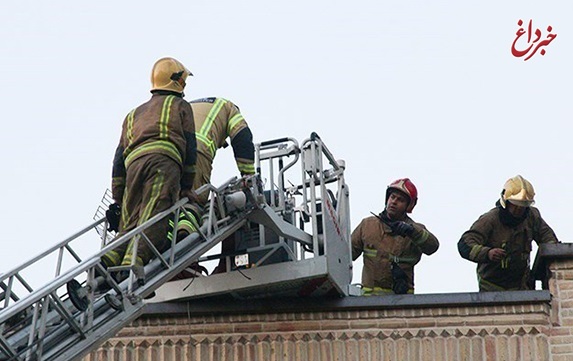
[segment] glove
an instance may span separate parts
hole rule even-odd
[[[119,228],[120,219],[121,213],[121,208],[119,204],[115,203],[109,205],[109,207],[105,214],[106,214],[106,218],[108,222],[108,231],[113,231],[118,232]]]
[[[414,231],[414,227],[411,225],[403,221],[397,221],[390,223],[390,227],[392,230],[392,232],[398,235],[403,236],[411,236]]]
[[[406,274],[400,267],[396,262],[392,262],[391,267],[391,271],[393,282],[392,289],[395,294],[405,294],[409,291],[408,279]]]

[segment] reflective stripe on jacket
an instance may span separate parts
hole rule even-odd
[[[529,289],[530,259],[530,253],[532,249],[532,240],[538,244],[559,242],[554,232],[542,218],[538,209],[534,207],[529,207],[529,212],[526,218],[520,223],[514,226],[503,224],[500,218],[500,208],[496,207],[481,216],[461,237],[458,243],[458,250],[462,257],[478,264],[477,269],[480,291],[513,290],[522,290]],[[508,255],[500,262],[491,262],[488,257],[488,252],[493,248],[503,248]]]
[[[136,159],[149,154],[162,154],[176,161],[182,168],[182,175],[181,186],[186,189],[192,186],[197,147],[195,137],[195,128],[192,109],[188,103],[182,97],[170,92],[161,92],[153,94],[150,100],[130,112],[123,122],[121,138],[115,154],[113,166],[112,193],[114,199],[120,203],[125,189],[125,182],[126,168]]]
[[[242,175],[255,173],[254,166],[254,146],[252,140],[252,135],[247,123],[236,105],[230,101],[222,98],[211,97],[194,100],[190,102],[194,114],[198,153],[212,162],[218,149],[227,146],[226,138],[230,137],[233,148],[234,154],[238,169]]]
[[[407,216],[404,221],[410,224],[415,228],[411,237],[404,237],[393,234],[389,226],[381,222],[377,217],[372,216],[363,219],[353,232],[351,236],[352,250],[352,257],[354,261],[363,253],[364,264],[362,274],[362,286],[368,289],[392,289],[393,283],[391,271],[391,262],[396,261],[408,277],[409,288],[414,290],[414,266],[420,261],[422,254],[430,255],[438,250],[439,244],[438,239],[421,224],[415,222]]]

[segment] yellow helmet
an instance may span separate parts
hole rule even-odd
[[[506,181],[503,188],[500,199],[500,203],[504,209],[506,206],[506,202],[509,202],[518,206],[524,207],[528,207],[534,204],[534,199],[535,193],[532,184],[520,175],[511,178]]]
[[[160,59],[154,64],[151,75],[152,90],[164,90],[173,91],[179,93],[183,93],[187,77],[193,75],[182,63],[175,59],[170,57],[165,57]]]

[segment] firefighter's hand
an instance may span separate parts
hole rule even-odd
[[[121,206],[116,203],[112,203],[114,204],[110,204],[108,209],[106,212],[106,218],[108,222],[108,231],[113,231],[118,232],[119,228],[121,213]]]
[[[183,198],[187,197],[188,198],[190,203],[197,203],[199,202],[199,198],[197,194],[194,190],[190,189],[186,189],[184,190],[182,189],[180,193],[180,197]]]
[[[395,221],[390,224],[393,233],[403,236],[411,236],[414,231],[414,227],[411,225],[405,222],[401,221]]]
[[[500,248],[493,248],[488,251],[488,257],[490,261],[497,262],[501,261],[506,255],[506,251]]]

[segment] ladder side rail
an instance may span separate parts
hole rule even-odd
[[[76,276],[86,271],[93,272],[94,268],[98,267],[101,255],[145,230],[149,226],[163,217],[168,216],[170,212],[180,213],[180,209],[188,200],[183,199],[171,208],[153,217],[144,224],[126,234],[102,249],[94,256],[82,262],[73,269],[62,274],[45,286],[32,293],[34,297],[28,296],[19,303],[10,308],[8,313],[4,312],[0,314],[2,318],[19,312],[35,304],[45,303],[43,307],[35,307],[36,312],[41,309],[48,313],[47,301],[50,296],[54,297],[53,304],[58,305],[52,309],[61,314],[61,318],[67,322],[74,321],[68,325],[63,321],[63,326],[59,327],[57,333],[51,333],[34,342],[43,342],[45,338],[58,349],[58,340],[64,337],[82,337],[86,337],[82,327],[74,322],[76,316],[83,317],[82,313],[71,316],[61,310],[63,304],[61,299],[54,292]],[[124,312],[110,311],[109,306],[102,297],[96,300],[90,311],[95,314],[99,312],[99,316],[91,316],[90,329],[96,329],[104,326],[97,323],[102,314],[106,315],[110,312],[124,315],[120,319],[110,318],[116,322],[122,322],[132,316],[128,312],[136,312],[139,308],[135,306],[142,300],[137,297],[141,292],[148,291],[150,287],[157,287],[173,276],[174,270],[168,268],[160,272],[163,278],[153,280],[144,287],[140,287],[131,295],[127,292],[123,296],[137,296],[131,298],[123,297]],[[184,270],[190,258],[197,257],[208,248],[221,241],[222,237],[232,234],[246,222],[246,217],[253,209],[249,209],[238,215],[233,216],[227,215],[221,220],[210,221],[216,226],[220,227],[219,232],[215,232],[207,244],[199,242],[191,253],[180,253],[174,258],[179,260],[179,266]],[[41,334],[47,325],[47,316],[39,323],[33,322],[34,331],[29,333],[37,335]],[[54,350],[48,350],[44,344],[37,344],[35,350],[43,350],[47,353],[53,354]],[[129,279],[122,283],[121,289],[125,289]],[[74,331],[71,336],[67,336],[70,328]],[[86,338],[90,338],[93,331],[89,331]],[[224,214],[224,207],[219,210]],[[199,237],[198,233],[193,233],[194,236]],[[222,205],[222,197],[218,197]],[[224,185],[221,190],[227,189]],[[157,264],[162,263],[158,259]],[[123,324],[115,326],[122,327]],[[164,267],[163,264],[157,267]],[[88,342],[96,342],[92,340]],[[62,352],[57,350],[55,352]]]
[[[41,253],[29,260],[20,265],[8,272],[0,275],[0,282],[4,281],[5,279],[18,273],[40,260],[58,250],[92,229],[96,226],[103,222],[103,218],[95,221],[88,226],[79,231],[71,236],[67,238],[63,241],[49,248],[45,251]]]
[[[188,203],[188,198],[182,198],[171,207],[164,211],[159,213],[152,217],[143,224],[137,227],[116,240],[112,242],[98,252],[95,256],[100,258],[106,253],[124,244],[124,243],[133,241],[134,245],[132,249],[133,254],[132,258],[132,262],[130,266],[118,266],[109,269],[118,269],[125,268],[130,270],[130,275],[129,279],[133,282],[128,282],[128,293],[131,293],[133,289],[135,280],[133,276],[133,270],[139,249],[140,242],[144,241],[155,256],[167,267],[169,262],[164,259],[162,254],[157,249],[145,233],[145,230],[166,218],[173,212],[176,226],[179,221],[179,216],[184,205]],[[170,254],[175,249],[171,246],[168,251],[167,260],[171,258]],[[174,243],[176,238],[176,234],[172,232],[172,246]]]
[[[97,330],[105,326],[104,323],[108,324],[116,330],[116,332],[126,324],[125,319],[133,320],[136,317],[132,314],[139,311],[144,305],[138,306],[138,303],[141,303],[141,297],[137,298],[130,295],[129,291],[123,296],[129,296],[129,307],[124,307],[124,310],[120,311],[114,311],[119,315],[123,315],[119,321],[115,320],[116,317],[109,316],[109,306],[104,302],[103,304],[101,298],[97,300],[97,304],[93,306],[94,312],[96,314],[98,309],[103,309],[103,315],[107,315],[102,321],[102,316],[95,315],[92,327],[90,327],[88,338],[92,337],[92,333],[101,333]],[[62,337],[64,340],[68,339],[68,348],[75,348],[74,338],[80,340],[79,342],[86,337],[87,336],[82,336],[85,332],[76,328],[75,334],[65,337],[67,329],[62,329],[56,334],[52,334],[47,340],[57,347],[57,340]],[[56,349],[56,351],[50,351],[51,353],[58,352],[64,352]],[[151,282],[146,285],[149,287],[153,285]],[[86,342],[91,343],[96,342],[87,340]],[[38,345],[38,347],[43,347],[43,345]],[[58,334],[63,335],[65,336],[58,336]]]
[[[59,288],[80,274],[99,263],[99,258],[109,251],[114,249],[127,242],[134,236],[139,234],[167,214],[187,202],[187,198],[184,198],[169,209],[156,215],[143,224],[137,227],[115,241],[109,244],[98,252],[90,259],[81,262],[74,268],[59,276],[39,289],[22,298],[10,307],[0,310],[0,323],[2,323],[10,317],[20,312],[33,305],[37,299],[41,299],[51,292],[55,288]],[[37,261],[50,254],[61,247],[61,246],[83,234],[88,230],[92,228],[94,224],[99,224],[103,220],[98,220],[89,227],[85,228],[74,236],[70,237],[65,241],[58,244],[59,247],[53,247],[33,259]],[[21,266],[16,269],[21,270],[34,263],[28,260],[25,267]],[[16,270],[12,270],[9,274],[13,274]]]
[[[177,216],[184,210],[183,206],[187,203],[187,199],[185,197],[169,209],[151,218],[144,224],[137,228],[143,232],[147,228],[170,213],[167,212],[174,212]],[[168,259],[176,259],[172,252],[176,252],[176,247],[172,247],[167,251],[169,255],[164,258],[162,254],[152,245],[150,241],[144,233],[140,233],[144,238],[157,257],[156,258],[158,262],[163,263],[163,267],[168,268],[174,263],[165,260]],[[136,229],[117,240],[99,252],[98,256],[104,255],[108,248],[114,247],[114,243],[125,242],[124,237],[129,238],[137,232],[137,229]],[[217,193],[223,193],[228,187],[234,183],[237,183],[237,178],[233,177],[216,190]],[[230,216],[225,216],[224,218],[215,221],[211,220],[209,224],[214,224],[218,227],[226,222],[232,222],[236,219]],[[129,277],[128,288],[128,293],[132,293],[136,286],[134,277]],[[211,197],[216,198],[220,201],[219,211],[224,215],[224,210],[223,197]],[[205,239],[205,234],[200,230],[198,233]],[[217,237],[219,233],[215,232],[212,237]],[[135,255],[137,247],[134,247]],[[213,213],[213,218],[216,218]],[[210,184],[207,188],[211,187]],[[137,257],[133,257],[134,260]]]
[[[16,303],[27,297],[35,291],[33,289],[29,284],[22,276],[21,272],[26,270],[34,264],[39,261],[50,256],[57,251],[61,253],[63,248],[71,250],[69,243],[75,240],[92,229],[103,221],[101,220],[97,220],[70,237],[50,248],[10,271],[4,274],[0,275],[0,284],[5,284],[4,282],[7,278],[9,280],[6,292],[8,297],[4,298],[4,308],[0,310],[0,317],[9,308],[11,298]],[[20,298],[14,297],[13,290],[14,286],[13,282],[14,278],[18,280],[20,285],[27,291],[29,292],[28,295]],[[56,268],[58,274],[59,273],[60,263],[59,256],[58,261]],[[77,259],[78,258],[74,251],[72,255]]]
[[[22,298],[11,306],[0,311],[0,325],[10,318],[32,306],[52,292],[53,290],[63,286],[68,282],[88,268],[92,267],[99,263],[99,259],[91,258],[79,264],[77,268],[71,270],[59,276],[27,296]]]
[[[64,241],[35,257],[31,260],[2,276],[5,279],[7,275],[12,275],[18,278],[31,293],[25,297],[21,298],[18,302],[9,307],[0,310],[0,324],[6,320],[29,307],[35,303],[35,299],[40,299],[46,296],[52,289],[61,287],[78,275],[92,267],[99,262],[99,258],[109,251],[127,242],[134,236],[140,233],[169,213],[187,203],[187,199],[185,197],[169,209],[149,219],[145,224],[141,225],[100,250],[91,260],[80,262],[76,267],[61,275],[39,289],[34,291],[17,272],[27,268],[35,262],[66,246],[71,242],[91,229],[96,225],[101,223],[103,219],[97,220],[87,227],[78,232]]]
[[[112,242],[107,245],[92,256],[92,258],[96,258],[99,260],[103,255],[112,250],[130,241],[135,237],[140,235],[148,228],[152,226],[157,222],[172,213],[175,212],[188,202],[188,198],[182,198],[169,208],[168,209],[157,214],[152,217],[143,224],[138,226],[132,230],[126,233]],[[80,271],[76,275],[91,267],[79,267]],[[74,271],[78,271],[77,267]]]
[[[137,227],[123,235],[107,245],[93,256],[99,258],[108,252],[134,239],[137,244],[139,236],[145,237],[148,244],[154,253],[163,259],[162,255],[157,250],[145,234],[145,230],[152,226],[159,221],[174,213],[175,225],[179,222],[179,214],[183,211],[183,206],[190,201],[186,198],[182,198],[172,206],[166,210],[159,213],[152,217],[143,224]],[[138,247],[134,247],[134,255],[133,260],[136,260],[137,250]],[[81,271],[87,270],[84,266]],[[169,247],[171,251],[174,247]]]
[[[93,258],[88,262],[80,265],[76,267],[75,272],[69,272],[58,277],[47,285],[27,297],[23,298],[22,301],[3,311],[1,317],[7,319],[32,306],[35,304],[33,319],[27,330],[29,334],[28,344],[31,345],[38,334],[42,340],[45,331],[48,308],[47,306],[50,292],[64,285],[76,275],[93,266],[97,266],[99,262],[99,258]],[[38,323],[38,317],[37,312],[41,307],[43,314],[42,320]],[[63,248],[59,248],[58,269],[61,264],[61,252]],[[42,344],[36,345],[36,352],[41,353]],[[62,317],[67,321],[73,321],[69,314]],[[59,297],[55,296],[54,304],[61,304]],[[77,327],[72,327],[76,332],[81,329],[75,325]],[[31,347],[28,347],[28,354],[30,354]],[[110,245],[110,249],[118,245]],[[52,250],[58,248],[53,246]],[[101,250],[100,254],[106,252]],[[93,223],[98,224],[99,220]],[[152,224],[155,220],[150,220]],[[50,252],[44,252],[44,255]],[[14,276],[9,279],[13,280]],[[125,238],[129,238],[128,234]],[[17,278],[20,275],[16,274]],[[39,326],[38,330],[35,329]],[[17,269],[23,269],[22,267]],[[31,297],[33,295],[36,297]]]
[[[117,312],[110,308],[106,308],[106,312],[99,316],[101,327],[94,328],[86,338],[80,339],[76,342],[73,340],[63,339],[69,342],[61,347],[53,347],[44,353],[44,361],[62,361],[79,360],[106,340],[112,337],[124,327],[135,320],[142,315],[145,304],[142,300],[134,305],[131,305],[129,310],[119,315],[114,314]],[[118,322],[112,322],[119,316],[123,317]],[[105,322],[106,318],[109,321]]]
[[[77,359],[84,354],[87,354],[90,350],[118,332],[123,327],[137,318],[142,313],[144,305],[142,299],[133,304],[129,302],[124,302],[124,309],[118,311],[110,306],[102,297],[94,302],[94,323],[93,327],[86,328],[85,333],[76,333],[72,332],[67,328],[61,326],[49,334],[42,341],[44,349],[42,360],[51,361],[68,361],[73,359]]]
[[[188,236],[176,245],[176,251],[177,255],[175,264],[171,265],[171,269],[161,269],[162,265],[160,261],[155,258],[146,268],[146,274],[152,274],[152,277],[143,285],[134,290],[132,295],[128,295],[130,299],[135,301],[134,309],[137,309],[137,304],[145,295],[150,293],[173,276],[183,270],[193,258],[198,258],[198,255],[202,254],[219,242],[227,236],[233,233],[245,224],[247,214],[252,210],[248,210],[231,219],[231,222],[224,227],[220,229],[220,233],[215,235],[206,241],[202,241],[198,233],[194,233]],[[159,272],[154,274],[155,268],[160,268]],[[114,326],[119,330],[123,324],[119,325]],[[89,343],[94,341],[86,340],[85,342]],[[109,321],[113,324],[113,319]]]
[[[62,328],[67,327],[66,330],[70,330],[80,335],[80,337],[84,337],[85,333],[81,326],[71,313],[69,307],[71,307],[70,302],[67,307],[54,290],[49,296],[39,299],[33,309],[32,319],[26,327],[22,327],[9,334],[8,338],[11,340],[10,344],[18,347],[19,353],[30,350],[32,346],[41,342],[44,343],[49,341],[54,338],[52,334],[47,334],[46,337],[34,338],[37,330],[49,324],[51,328],[56,330],[52,332],[59,332]],[[41,309],[49,312],[38,321],[37,313]],[[47,299],[52,308],[42,305]]]
[[[118,310],[111,307],[103,297],[93,300],[93,304],[86,312],[75,313],[74,318],[70,324],[72,327],[62,322],[44,338],[41,340],[43,344],[45,360],[59,360],[66,361],[71,359],[70,357],[58,358],[60,354],[74,347],[79,343],[86,342],[92,343],[99,342],[96,336],[103,331],[108,333],[110,337],[122,328],[125,324],[130,323],[126,319],[133,320],[137,315],[141,313],[143,306],[142,300],[133,304],[124,300],[122,309]],[[80,325],[76,322],[76,318],[85,318],[87,312],[90,312],[93,321],[88,324],[84,324]]]

